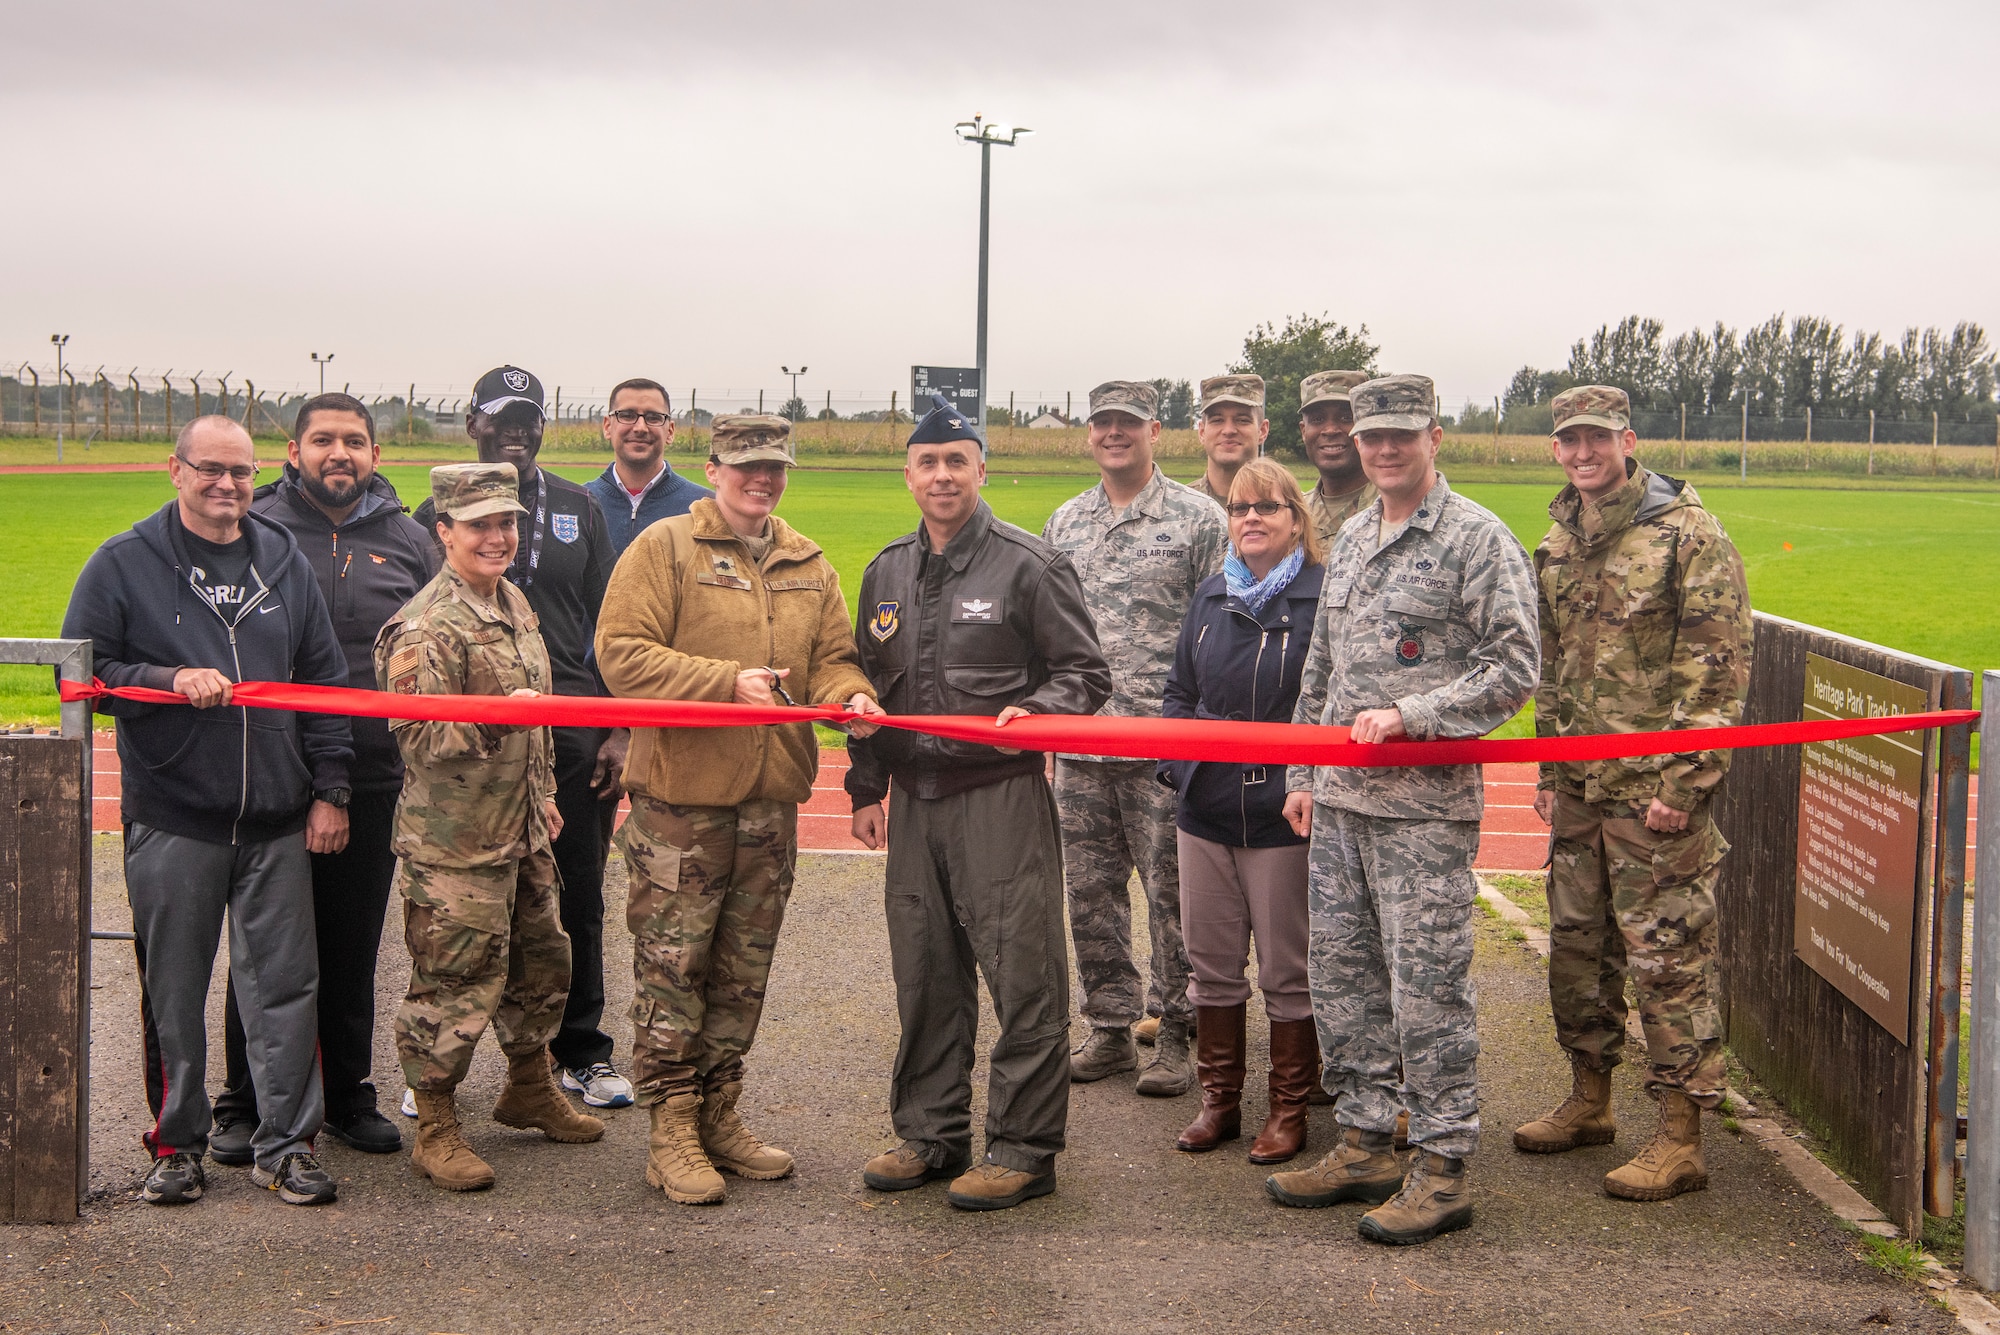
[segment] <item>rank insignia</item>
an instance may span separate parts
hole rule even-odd
[[[1421,635],[1421,628],[1405,621],[1399,624],[1399,634],[1395,644],[1395,658],[1400,666],[1416,666],[1424,660],[1424,647]]]
[[[736,566],[733,557],[726,555],[718,555],[713,558],[713,569],[720,574],[735,574]]]
[[[900,625],[900,603],[895,601],[886,601],[877,603],[874,615],[868,626],[870,634],[879,642],[885,641],[896,633]]]
[[[555,513],[549,515],[550,531],[557,539],[566,544],[574,544],[580,536],[579,517],[573,514]]]

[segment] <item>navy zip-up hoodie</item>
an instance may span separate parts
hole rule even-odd
[[[1240,600],[1229,596],[1224,574],[1213,575],[1197,588],[1177,646],[1176,659],[1164,689],[1163,717],[1288,723],[1292,720],[1324,578],[1324,566],[1308,565],[1256,615]],[[1197,838],[1234,847],[1280,847],[1305,843],[1283,818],[1286,767],[1217,762],[1163,761],[1156,767],[1159,780],[1179,792],[1177,826]]]
[[[95,675],[109,686],[140,685],[169,691],[179,667],[209,667],[237,681],[281,681],[336,686],[347,684],[348,670],[310,567],[286,528],[253,513],[245,515],[241,529],[251,542],[251,594],[231,625],[192,586],[184,530],[175,500],[100,546],[77,580],[64,621],[63,636],[93,641]],[[353,751],[346,717],[227,706],[205,709],[104,699],[95,708],[116,718],[124,819],[206,842],[246,845],[301,831],[314,788],[347,787]]]

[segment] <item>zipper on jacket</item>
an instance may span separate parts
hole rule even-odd
[[[236,627],[270,593],[270,588],[252,563],[248,572],[257,578],[260,586],[256,595],[246,601],[239,611],[235,622],[230,621],[209,600],[201,599],[225,626],[231,648],[236,684],[242,684],[242,672]],[[242,738],[239,795],[239,810],[232,824],[232,847],[239,843],[240,823],[247,810],[248,780],[248,728],[247,707],[239,706]]]
[[[1261,659],[1269,638],[1269,630],[1261,630],[1257,655],[1253,663],[1250,721],[1259,722],[1258,702],[1258,682],[1261,669]],[[1243,790],[1248,786],[1239,782],[1239,805],[1243,843],[1248,847],[1249,839],[1247,808],[1247,798]]]

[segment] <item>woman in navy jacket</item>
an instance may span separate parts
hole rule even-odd
[[[1202,1110],[1175,1142],[1184,1151],[1203,1152],[1240,1135],[1240,1099],[1246,1064],[1247,955],[1253,936],[1270,1036],[1269,1113],[1248,1157],[1256,1164],[1293,1159],[1305,1142],[1307,1102],[1319,1072],[1319,1053],[1307,982],[1307,842],[1283,818],[1285,767],[1218,762],[1166,761],[1159,765],[1159,778],[1179,793],[1177,824],[1183,932],[1192,969],[1190,992],[1197,1015],[1197,1069],[1202,1091]],[[1246,465],[1233,481],[1228,508],[1230,547],[1224,570],[1199,586],[1190,608],[1164,692],[1165,717],[1290,722],[1324,577],[1323,554],[1299,486],[1284,467],[1264,458]]]

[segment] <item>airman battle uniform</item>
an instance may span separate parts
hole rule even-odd
[[[1068,970],[1063,937],[1062,862],[1056,813],[1039,751],[1007,755],[993,747],[886,728],[850,744],[846,787],[857,811],[894,794],[889,814],[885,901],[901,1031],[890,1091],[891,1118],[904,1145],[870,1162],[863,1181],[878,1190],[894,1190],[962,1172],[970,1161],[972,1048],[978,1016],[977,973],[984,973],[1001,1032],[991,1050],[984,1162],[967,1175],[1007,1170],[1030,1177],[1016,1198],[1052,1191],[1054,1158],[1065,1146],[1068,1093]],[[1109,697],[1113,685],[1070,561],[1033,535],[996,519],[983,500],[942,552],[932,551],[924,527],[890,544],[870,563],[861,583],[861,661],[889,713],[995,715],[1010,705],[1036,713],[1089,715]],[[990,1209],[990,1203],[953,1197],[953,1204]]]
[[[1314,1168],[1270,1178],[1271,1193],[1287,1204],[1327,1204],[1339,1199],[1383,1200],[1403,1177],[1389,1150],[1399,1110],[1409,1113],[1409,1141],[1422,1155],[1396,1200],[1380,1208],[1395,1217],[1444,1193],[1447,1209],[1420,1234],[1385,1237],[1364,1218],[1363,1236],[1412,1243],[1471,1221],[1463,1195],[1463,1166],[1478,1144],[1477,1037],[1472,979],[1474,859],[1484,798],[1478,765],[1389,768],[1292,767],[1287,790],[1314,794],[1309,877],[1309,974],[1327,1075],[1346,1142]],[[1409,740],[1480,736],[1511,718],[1533,690],[1538,663],[1528,556],[1498,517],[1453,492],[1441,474],[1407,521],[1384,527],[1382,501],[1347,523],[1328,556],[1323,595],[1293,722],[1344,726],[1364,710],[1397,708]],[[1434,418],[1434,392],[1427,378],[1395,375],[1355,389],[1357,429],[1425,429]]]
[[[411,983],[394,1025],[399,1056],[420,1115],[412,1165],[443,1188],[462,1190],[492,1185],[493,1173],[462,1139],[453,1098],[490,1023],[509,1062],[508,1084],[493,1115],[505,1125],[539,1128],[552,1139],[575,1142],[600,1137],[603,1123],[575,1112],[556,1085],[545,1047],[561,1020],[570,974],[569,942],[560,925],[546,807],[555,791],[549,730],[542,726],[396,720],[390,722],[406,766],[392,846],[401,862],[397,885],[405,899],[405,934],[412,961]],[[381,690],[400,694],[505,696],[520,688],[549,692],[550,664],[526,598],[503,578],[490,599],[480,596],[449,564],[382,628],[375,645],[376,674]],[[459,522],[520,508],[513,464],[470,464],[433,469],[434,511]]]
[[[1057,756],[1056,780],[1071,928],[1083,996],[1080,1011],[1093,1030],[1074,1063],[1076,1079],[1091,1080],[1136,1065],[1129,1027],[1149,1014],[1162,1017],[1157,1060],[1137,1085],[1141,1093],[1177,1096],[1191,1086],[1187,1044],[1194,1013],[1187,996],[1189,965],[1181,931],[1174,793],[1157,781],[1155,761],[1066,754]],[[1073,564],[1112,677],[1112,694],[1099,713],[1112,717],[1158,717],[1182,624],[1199,584],[1220,570],[1228,543],[1222,512],[1192,489],[1165,477],[1156,466],[1151,479],[1126,508],[1113,507],[1102,483],[1059,507],[1044,526],[1043,539]],[[1149,982],[1143,993],[1132,954],[1130,880],[1136,867],[1146,896],[1151,943]],[[1091,408],[1151,417],[1150,386],[1113,381],[1092,391]]]
[[[653,1117],[647,1179],[680,1204],[714,1204],[726,1191],[717,1167],[754,1180],[783,1178],[794,1169],[791,1155],[757,1140],[737,1116],[744,1062],[760,1021],[767,980],[795,874],[798,805],[810,799],[819,750],[810,722],[766,726],[635,729],[624,777],[633,811],[618,835],[629,873],[627,920],[634,937],[633,1072],[636,1096]],[[639,698],[730,701],[740,671],[762,667],[790,670],[785,689],[802,705],[837,704],[873,691],[855,662],[853,634],[836,572],[818,545],[773,515],[757,540],[739,538],[711,498],[703,497],[687,513],[658,521],[635,538],[614,572],[597,625],[599,668],[612,694]],[[722,463],[791,462],[790,422],[770,414],[717,417],[711,456]]]
[[[1627,974],[1635,987],[1650,1060],[1645,1086],[1662,1102],[1662,1131],[1633,1162],[1607,1176],[1607,1191],[1638,1199],[1659,1199],[1706,1183],[1699,1147],[1699,1109],[1717,1107],[1725,1090],[1721,1024],[1715,998],[1716,888],[1727,844],[1711,818],[1710,799],[1727,773],[1728,751],[1542,764],[1538,788],[1555,793],[1549,900],[1551,919],[1550,991],[1559,1042],[1572,1056],[1574,1089],[1561,1108],[1515,1132],[1519,1149],[1545,1153],[1613,1140],[1608,1081],[1625,1045]],[[1726,726],[1740,722],[1750,674],[1753,628],[1741,557],[1689,484],[1647,471],[1628,457],[1626,483],[1593,505],[1567,485],[1549,507],[1554,524],[1535,552],[1543,665],[1535,703],[1538,736],[1561,736]],[[1623,432],[1629,419],[1627,395],[1614,388],[1585,385],[1556,396],[1555,429],[1588,424]],[[1647,827],[1646,814],[1654,798],[1689,817],[1685,831],[1660,833]]]

